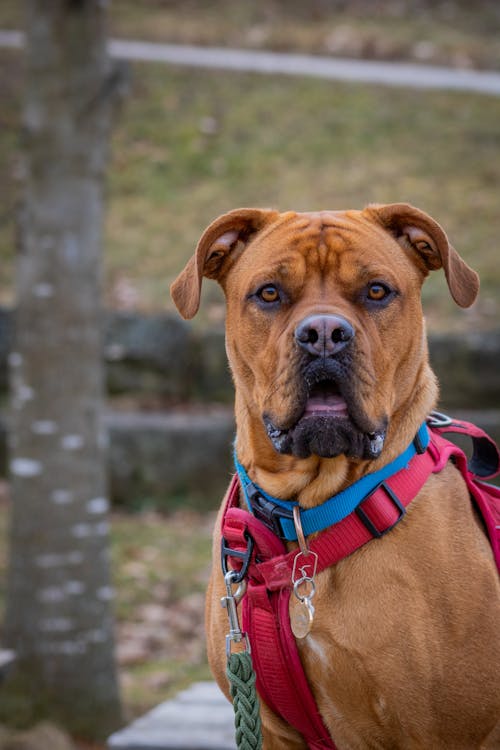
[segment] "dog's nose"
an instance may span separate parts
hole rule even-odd
[[[310,315],[300,323],[295,330],[295,337],[298,344],[310,354],[316,357],[326,357],[336,355],[352,340],[355,334],[353,327],[343,316],[324,314]]]

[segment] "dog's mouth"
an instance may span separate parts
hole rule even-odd
[[[301,419],[320,417],[328,417],[336,419],[342,417],[348,417],[349,415],[347,403],[340,393],[340,389],[334,381],[323,380],[313,385],[309,393]]]
[[[268,436],[278,453],[295,455],[300,458],[306,458],[313,454],[322,457],[333,457],[344,454],[350,457],[364,459],[375,459],[381,454],[384,445],[387,423],[385,419],[378,424],[374,424],[361,412],[354,394],[351,380],[347,378],[318,377],[318,373],[313,373],[316,377],[306,378],[304,384],[304,395],[299,400],[297,411],[299,415],[290,426],[283,428],[273,422],[268,414],[262,415]],[[301,400],[304,407],[299,406]]]

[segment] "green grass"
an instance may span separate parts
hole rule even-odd
[[[134,306],[145,311],[171,307],[167,287],[190,256],[204,227],[219,214],[237,206],[250,205],[306,209],[360,207],[370,202],[408,201],[429,212],[443,225],[457,249],[482,276],[482,299],[470,313],[455,310],[440,274],[434,274],[423,290],[431,329],[488,327],[497,324],[500,277],[497,244],[500,228],[498,202],[500,129],[500,98],[459,93],[433,92],[336,83],[317,80],[202,71],[146,64],[134,66],[131,92],[114,131],[108,187],[109,198],[105,237],[106,299],[111,306]],[[0,301],[12,300],[14,211],[19,163],[16,150],[21,76],[16,55],[4,53],[12,72],[2,80],[5,92],[0,139],[0,173],[4,208],[0,228]],[[220,318],[220,297],[215,284],[206,285],[201,321]]]
[[[111,305],[149,310],[171,307],[167,288],[191,253],[202,230],[216,215],[240,204],[301,209],[360,207],[369,202],[409,201],[429,212],[444,226],[456,247],[483,277],[483,294],[472,312],[458,313],[449,299],[443,279],[437,273],[425,287],[424,296],[431,329],[488,327],[497,323],[500,277],[496,241],[500,228],[497,193],[500,175],[499,146],[500,99],[462,93],[416,91],[303,79],[188,70],[170,66],[138,64],[133,67],[130,94],[115,128],[109,174],[109,199],[105,237],[106,301]],[[371,28],[373,51],[360,46],[357,55],[394,56],[381,40],[380,34],[401,47],[399,57],[413,57],[417,42],[431,42],[436,50],[448,49],[451,56],[469,55],[474,64],[481,65],[480,53],[499,57],[487,63],[500,66],[499,4],[487,0],[471,5],[465,2],[379,2],[376,13],[366,0],[344,3],[311,2],[306,11],[302,3],[273,0],[248,3],[188,1],[181,5],[161,0],[139,3],[123,0],[111,6],[111,33],[170,41],[274,47],[323,53],[332,29],[360,39]],[[0,141],[0,302],[12,302],[15,215],[22,171],[19,155],[20,102],[23,80],[19,54],[0,51],[0,94],[2,98]],[[221,320],[221,299],[215,285],[207,283],[201,321]],[[9,0],[0,9],[0,25],[14,27],[21,25],[19,4]]]
[[[428,92],[338,84],[323,81],[182,70],[152,65],[136,67],[133,92],[113,139],[113,161],[110,173],[110,205],[106,236],[108,279],[123,275],[136,286],[139,301],[145,306],[168,305],[168,286],[191,253],[202,230],[218,214],[241,204],[306,209],[360,207],[369,202],[409,201],[431,213],[444,226],[456,247],[483,276],[483,301],[466,317],[455,312],[439,273],[429,282],[424,293],[433,327],[448,327],[491,323],[497,310],[494,300],[500,283],[500,267],[497,261],[496,239],[500,230],[497,188],[500,178],[499,99],[447,92]],[[214,285],[209,285],[206,313],[219,302]]]

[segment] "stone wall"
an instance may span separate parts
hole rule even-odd
[[[110,484],[113,502],[136,508],[147,506],[161,507],[188,502],[204,507],[214,507],[220,499],[231,471],[231,445],[234,429],[232,412],[233,388],[227,364],[222,330],[199,330],[175,316],[165,315],[141,316],[128,313],[109,313],[106,318],[103,354],[106,362],[107,384],[111,407],[105,416],[110,439]],[[441,383],[441,409],[458,415],[465,412],[500,440],[500,330],[486,333],[438,335],[430,338],[431,361]],[[12,312],[0,308],[0,391],[7,395],[7,359],[12,340]],[[7,422],[4,418],[0,423],[0,473],[5,474]],[[137,410],[136,403],[149,401],[162,406],[154,411]],[[119,410],[113,409],[117,396],[122,405]],[[123,409],[123,397],[128,407]]]

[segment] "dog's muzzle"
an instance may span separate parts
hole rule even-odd
[[[295,340],[303,354],[297,393],[297,417],[291,426],[281,426],[275,422],[270,414],[263,415],[266,431],[274,447],[279,453],[291,454],[303,459],[315,454],[327,458],[342,455],[364,459],[376,459],[383,449],[387,425],[387,419],[375,425],[362,411],[356,392],[352,353],[355,334],[354,327],[340,315],[317,314],[306,317],[295,329]]]

